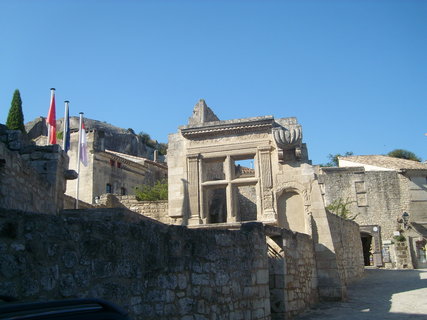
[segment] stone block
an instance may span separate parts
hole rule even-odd
[[[262,269],[257,271],[257,284],[268,284],[269,276],[268,270],[266,269]]]
[[[209,283],[209,275],[207,274],[192,274],[191,277],[193,286],[194,285],[208,285]]]

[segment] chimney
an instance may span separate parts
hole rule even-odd
[[[154,156],[153,154],[154,162],[158,162],[158,150],[154,150]]]

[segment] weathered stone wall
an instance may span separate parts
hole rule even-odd
[[[179,220],[178,222],[177,219],[173,219],[168,216],[168,200],[158,201],[138,201],[134,195],[128,195],[122,196],[110,194],[104,194],[100,196],[99,205],[108,208],[126,208],[134,212],[136,212],[145,216],[167,224],[179,224]]]
[[[316,263],[313,242],[309,236],[301,233],[295,233],[290,230],[267,227],[267,233],[272,229],[279,230],[280,235],[273,236],[267,239],[267,243],[269,247],[269,257],[271,313],[272,319],[284,319],[290,318],[302,312],[314,304],[318,301],[317,280]]]
[[[235,195],[237,199],[237,213],[241,221],[252,221],[257,220],[257,208],[256,187],[254,186],[237,186]]]
[[[19,131],[11,130],[6,130],[3,125],[0,129],[0,207],[35,212],[41,212],[54,214],[63,208],[65,185],[65,172],[68,167],[68,157],[63,153],[58,145],[48,146],[38,146],[26,144],[25,140]]]
[[[363,168],[323,168],[323,174],[319,175],[319,181],[323,185],[325,205],[327,205],[339,198],[349,202],[349,208],[352,214],[357,216],[355,220],[359,225],[381,225],[382,240],[391,240],[393,237],[393,232],[396,231],[397,221],[409,205],[409,192],[402,193],[402,181],[403,177],[394,171],[364,171]]]
[[[127,309],[133,319],[270,319],[268,276],[268,263],[264,229],[260,223],[247,223],[239,230],[190,230],[184,227],[163,225],[123,209],[75,210],[59,216],[0,210],[0,295],[13,296],[24,301],[70,298],[75,297],[96,297],[109,300]]]
[[[352,221],[344,219],[332,213],[327,212],[327,216],[335,249],[337,264],[342,283],[346,285],[351,282],[358,279],[363,275],[364,269],[364,265],[362,245],[360,235],[359,225]]]
[[[76,201],[76,199],[67,195],[64,195],[64,209],[75,209]],[[78,208],[80,209],[84,209],[95,208],[95,206],[80,200],[79,201]]]

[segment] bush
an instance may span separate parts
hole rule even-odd
[[[148,201],[167,200],[168,198],[168,186],[167,181],[163,180],[161,181],[157,181],[154,186],[144,185],[139,186],[134,189],[137,201]]]
[[[403,242],[407,240],[406,239],[404,235],[398,235],[400,236],[395,236],[392,238],[399,242]]]
[[[327,210],[345,219],[351,220],[355,220],[358,215],[359,214],[353,215],[351,215],[351,210],[350,212],[349,205],[354,201],[350,201],[347,197],[347,200],[345,201],[341,198],[334,200],[332,203],[327,206],[326,207]]]

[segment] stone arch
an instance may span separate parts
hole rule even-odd
[[[309,233],[310,225],[309,218],[310,220],[310,192],[301,184],[297,182],[292,183],[288,183],[280,187],[276,194],[277,204],[277,221],[279,226],[290,230],[302,233]]]

